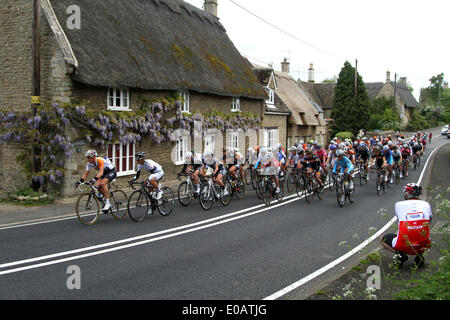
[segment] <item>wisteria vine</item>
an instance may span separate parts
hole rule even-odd
[[[65,174],[64,161],[71,158],[75,150],[74,145],[67,133],[69,128],[74,128],[78,139],[86,139],[93,148],[105,149],[108,145],[136,143],[148,137],[152,143],[159,144],[174,140],[174,131],[179,128],[188,130],[193,135],[194,131],[203,132],[209,129],[217,129],[223,131],[229,129],[259,129],[262,119],[256,114],[241,112],[227,114],[217,111],[190,114],[182,112],[182,101],[164,99],[146,103],[137,111],[125,112],[98,110],[82,105],[60,104],[56,103],[40,106],[35,116],[29,111],[14,111],[0,112],[0,145],[10,142],[18,143],[26,147],[36,143],[40,151],[36,156],[40,163],[40,171],[31,173],[31,157],[28,149],[17,158],[22,162],[28,178],[43,185],[50,183],[60,185]]]

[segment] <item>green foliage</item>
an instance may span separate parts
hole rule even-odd
[[[334,132],[344,131],[351,132],[356,135],[360,129],[366,128],[369,121],[369,100],[364,83],[361,76],[358,73],[358,79],[357,83],[358,89],[358,95],[356,100],[355,93],[355,69],[351,66],[349,62],[345,62],[344,67],[342,68],[338,78],[335,90],[334,104],[331,116],[335,122]]]
[[[334,135],[339,138],[340,141],[347,139],[352,139],[356,136],[351,132],[339,132]]]
[[[35,191],[29,187],[24,187],[18,189],[15,193],[11,195],[7,198],[1,199],[0,202],[19,205],[28,206],[36,206],[50,204],[54,202],[54,197],[50,195],[44,193],[40,191]]]
[[[415,131],[422,130],[429,127],[429,126],[424,116],[423,116],[416,110],[414,110],[411,116],[411,120],[410,121],[407,125],[405,129],[408,131]]]

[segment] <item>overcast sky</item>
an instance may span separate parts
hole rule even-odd
[[[290,74],[297,79],[308,81],[308,70],[310,63],[314,64],[316,82],[337,76],[347,59],[354,67],[356,58],[358,62],[358,71],[364,82],[384,82],[386,78],[386,71],[390,70],[392,82],[396,72],[398,77],[406,77],[414,89],[413,95],[419,100],[420,88],[428,87],[430,77],[443,72],[447,82],[450,78],[450,42],[448,38],[450,33],[449,22],[450,0],[379,0],[375,1],[357,0],[218,0],[218,15],[230,38],[240,52],[252,62],[262,65],[272,63],[276,70],[281,70],[281,62],[285,56],[290,59]],[[237,3],[254,14],[290,34],[290,36],[267,24],[233,3]],[[204,0],[184,0],[203,10]]]

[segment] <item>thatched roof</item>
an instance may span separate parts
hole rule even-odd
[[[336,83],[315,83],[300,81],[299,79],[298,83],[299,87],[306,91],[313,101],[319,105],[323,110],[327,110],[332,109],[334,103],[334,99]]]
[[[288,122],[292,124],[317,126],[326,125],[320,119],[318,109],[315,108],[308,96],[299,86],[293,77],[286,73],[278,71],[275,71],[275,76],[278,88],[277,89],[277,93],[280,98],[290,110],[291,112]]]
[[[224,28],[216,17],[181,0],[42,0],[49,4],[50,10],[43,8],[48,18],[52,9],[77,62],[72,80],[94,86],[126,87],[161,90],[188,90],[227,96],[237,96],[260,99],[264,99],[265,95],[263,88],[227,35]],[[69,30],[66,22],[68,18],[67,8],[72,5],[77,5],[81,12],[81,29]],[[48,19],[56,35],[56,24]]]
[[[416,108],[420,106],[419,104],[408,88],[405,84],[399,83],[397,81],[396,86],[396,92],[407,107],[414,108]]]

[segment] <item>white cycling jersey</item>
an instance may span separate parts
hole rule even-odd
[[[429,225],[432,218],[432,212],[430,204],[428,202],[421,200],[406,200],[395,203],[395,213],[399,223],[397,237],[392,240],[392,247],[396,250],[401,251],[413,255],[423,252],[431,243],[429,236]]]

